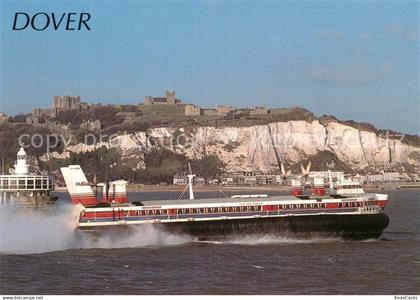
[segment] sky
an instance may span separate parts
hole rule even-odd
[[[0,111],[10,114],[29,112],[38,107],[50,107],[54,95],[80,95],[83,101],[94,103],[136,104],[142,102],[146,95],[161,96],[169,89],[176,90],[178,99],[204,107],[214,107],[218,105],[282,107],[298,106],[307,108],[319,116],[324,114],[333,115],[340,119],[369,122],[380,128],[391,129],[413,134],[420,134],[420,118],[419,1],[227,1],[223,0],[167,1],[72,1],[54,0],[48,1],[0,0]],[[60,14],[67,12],[88,12],[92,16],[89,22],[91,30],[71,31],[48,29],[44,31],[25,30],[12,31],[13,20],[16,12],[24,12],[30,15],[40,12]]]

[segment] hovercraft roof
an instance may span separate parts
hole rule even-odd
[[[261,202],[284,201],[296,200],[300,200],[299,198],[292,196],[272,196],[274,197],[258,198],[217,198],[197,199],[193,199],[165,200],[147,200],[139,201],[142,205],[147,206],[152,206],[157,205],[155,206],[166,205],[188,205],[213,203],[217,204],[230,203],[242,203]]]

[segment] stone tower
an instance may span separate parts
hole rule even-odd
[[[175,91],[166,91],[166,99],[168,104],[175,104],[176,94],[175,96]]]

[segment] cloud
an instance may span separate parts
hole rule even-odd
[[[386,28],[385,27],[385,32],[390,35],[403,38],[411,41],[415,41],[419,39],[419,30],[420,29],[416,28],[405,27],[400,24],[396,23],[392,24]]]
[[[364,85],[376,82],[385,78],[392,74],[394,70],[393,66],[387,64],[379,66],[355,65],[335,66],[321,65],[313,65],[308,67],[306,71],[306,75],[310,78],[317,81],[321,82],[330,83],[349,83],[357,85]]]
[[[325,28],[316,32],[315,35],[317,38],[322,39],[338,40],[343,38],[343,36],[344,36],[342,32],[329,28]]]

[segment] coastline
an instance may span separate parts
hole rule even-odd
[[[220,190],[229,191],[239,191],[237,190],[250,191],[260,190],[267,191],[288,191],[289,189],[288,187],[272,186],[233,186],[211,185],[203,185],[199,186],[194,186],[194,192],[216,192]],[[177,192],[181,193],[185,188],[185,186],[169,185],[145,185],[141,187],[127,187],[127,192]],[[67,192],[67,188],[62,186],[54,188],[56,192]]]
[[[257,190],[264,191],[289,191],[290,187],[271,185],[239,186],[241,185],[202,185],[198,186],[194,186],[194,192],[216,192],[220,190],[227,191],[253,191]],[[139,187],[127,187],[127,192],[177,192],[181,193],[185,188],[184,186],[170,185],[146,185]],[[382,189],[386,190],[403,189],[420,189],[420,182],[415,184],[403,184],[399,185],[395,184],[386,184],[364,185],[363,186],[364,189]],[[61,186],[55,188],[55,192],[67,192],[67,188]]]

